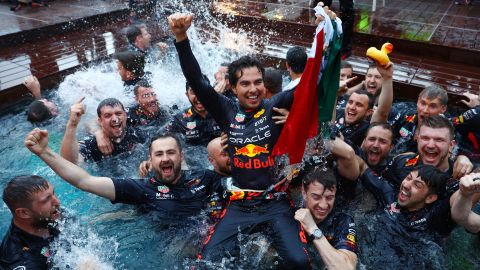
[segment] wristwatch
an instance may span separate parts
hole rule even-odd
[[[318,228],[316,228],[309,237],[309,240],[312,242],[317,239],[321,239],[324,236],[322,231]]]

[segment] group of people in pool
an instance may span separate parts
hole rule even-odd
[[[310,269],[313,261],[321,262],[327,269],[355,269],[357,264],[358,242],[354,219],[345,211],[356,197],[369,192],[374,195],[392,226],[420,238],[430,235],[439,241],[447,236],[457,223],[476,235],[480,230],[480,216],[471,210],[480,197],[480,173],[475,173],[475,156],[478,152],[478,96],[469,93],[466,103],[471,109],[456,117],[446,117],[448,95],[441,86],[428,86],[419,94],[416,109],[406,112],[392,108],[394,65],[380,66],[371,64],[362,83],[350,88],[353,70],[347,62],[342,62],[337,106],[334,113],[331,139],[326,144],[334,160],[330,176],[324,172],[322,159],[311,158],[300,171],[280,176],[274,171],[275,161],[271,155],[293,102],[295,90],[307,61],[307,54],[296,46],[287,52],[287,67],[293,80],[285,89],[266,98],[266,74],[262,63],[252,56],[244,56],[227,65],[222,64],[215,76],[216,82],[213,87],[202,71],[191,49],[187,33],[193,19],[193,15],[176,13],[169,17],[169,24],[175,38],[174,43],[186,82],[186,93],[192,106],[173,116],[169,108],[162,108],[143,68],[150,45],[150,37],[145,26],[130,26],[126,33],[132,49],[116,55],[118,70],[127,91],[133,91],[136,104],[126,110],[121,102],[114,98],[105,99],[97,106],[98,124],[84,140],[76,141],[77,128],[85,109],[81,99],[72,105],[59,155],[49,147],[48,131],[35,128],[25,138],[25,146],[42,160],[64,180],[77,188],[108,199],[114,203],[134,204],[179,222],[201,213],[215,199],[216,208],[208,212],[214,221],[197,258],[199,263],[207,261],[218,262],[225,257],[234,257],[239,233],[248,234],[259,230],[267,234],[280,259],[280,267],[288,269]],[[49,260],[49,244],[59,233],[51,224],[61,217],[60,204],[52,184],[40,176],[22,175],[9,180],[3,192],[3,199],[13,215],[12,224],[3,241],[0,251],[0,267],[8,269],[47,269]],[[115,157],[149,141],[148,159],[140,164],[139,169],[145,180],[126,179],[91,175],[81,167],[83,162],[97,162]],[[206,146],[213,170],[185,170],[183,144]],[[290,197],[297,190],[303,201],[302,207],[296,209]],[[29,88],[34,85],[39,98],[39,84],[35,78],[28,78],[25,83]],[[32,121],[44,120],[36,112],[30,106],[28,118]],[[45,118],[55,114],[44,99],[38,101],[49,110]],[[460,150],[454,151],[458,137],[463,138]],[[160,133],[152,134],[152,128]]]

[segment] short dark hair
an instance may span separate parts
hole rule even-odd
[[[98,117],[101,117],[101,109],[106,106],[114,107],[117,106],[121,106],[122,110],[125,111],[123,104],[117,99],[115,98],[109,98],[102,100],[97,107],[97,113]]]
[[[314,182],[318,182],[324,186],[324,190],[331,190],[337,186],[337,182],[335,177],[331,171],[331,170],[327,171],[323,170],[325,169],[321,167],[315,167],[307,173],[302,182],[304,190],[307,191],[310,184]]]
[[[352,65],[348,62],[343,60],[342,59],[340,68],[342,69],[347,68],[352,69],[353,72],[353,68]]]
[[[426,183],[429,189],[429,193],[438,195],[444,192],[446,188],[446,184],[448,179],[449,179],[449,175],[441,171],[433,165],[420,165],[415,168],[418,172],[418,176],[420,176],[422,180]]]
[[[125,51],[124,52],[120,52],[115,54],[114,56],[122,65],[125,69],[133,73],[135,76],[140,77],[144,75],[145,58],[143,53],[139,52]]]
[[[263,66],[260,62],[259,60],[252,56],[244,56],[232,62],[228,67],[229,81],[232,86],[236,86],[237,83],[239,78],[244,75],[243,74],[243,69],[253,67],[257,67],[259,71],[260,71],[262,75],[262,79],[264,78],[265,74],[265,70]],[[239,75],[237,78],[237,73],[239,73]]]
[[[36,175],[21,175],[13,178],[8,182],[4,189],[3,194],[3,200],[12,213],[13,215],[16,208],[23,207],[27,208],[31,207],[31,196],[35,193],[41,191],[47,190],[49,186],[48,181],[41,177]]]
[[[371,63],[369,63],[369,65],[367,69],[367,74],[370,69],[374,69],[375,68],[376,70],[377,66],[375,62]]]
[[[52,117],[52,114],[50,110],[45,104],[44,102],[39,100],[34,100],[29,106],[27,113],[27,120],[31,122],[41,122],[46,120]]]
[[[368,98],[368,108],[370,109],[374,107],[375,102],[375,98],[371,93],[364,89],[359,89],[353,92],[359,95],[366,95]]]
[[[134,91],[134,95],[136,96],[138,95],[138,91],[140,87],[149,88],[151,88],[151,86],[149,82],[148,81],[148,80],[143,79],[139,81],[138,81],[136,85],[133,90]]]
[[[425,97],[431,100],[432,100],[438,97],[441,104],[446,106],[448,103],[448,96],[447,92],[442,86],[434,84],[431,85],[426,87],[419,93],[419,98],[424,97]]]
[[[390,133],[390,140],[393,145],[394,136],[393,135],[393,129],[391,125],[387,123],[379,122],[374,122],[370,124],[365,134],[367,135],[364,137],[368,136],[369,133],[372,128],[376,127],[380,127],[385,130],[388,130]]]
[[[307,61],[308,56],[307,55],[304,48],[298,46],[294,46],[288,50],[286,56],[286,60],[293,72],[298,74],[303,72],[305,68]]]
[[[173,138],[176,142],[178,146],[180,153],[182,153],[182,149],[183,149],[181,141],[177,135],[173,133],[169,132],[162,132],[153,136],[150,141],[149,148],[149,153],[151,153],[151,149],[153,142],[159,139],[169,138]]]
[[[133,45],[134,45],[135,41],[138,36],[142,34],[141,29],[141,28],[145,28],[145,25],[130,25],[126,30],[126,37],[129,43]]]
[[[441,115],[434,115],[422,119],[419,129],[420,131],[422,126],[424,126],[436,129],[439,128],[447,128],[449,131],[450,139],[453,140],[454,138],[454,128],[451,122],[445,117]]]
[[[272,93],[273,95],[278,93],[282,91],[282,83],[283,81],[281,72],[278,70],[270,67],[265,69],[264,81],[264,85],[266,89]]]

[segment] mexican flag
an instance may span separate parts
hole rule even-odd
[[[335,103],[339,82],[342,36],[340,18],[332,21],[321,7],[315,7],[315,15],[322,15],[325,19],[317,26],[314,40],[308,56],[306,67],[294,94],[294,99],[289,115],[278,140],[272,152],[273,156],[289,155],[290,164],[301,163],[307,139],[317,136],[321,122],[330,122]]]

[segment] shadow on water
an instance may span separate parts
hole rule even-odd
[[[106,200],[78,190],[68,185],[23,146],[23,138],[34,126],[26,121],[26,104],[0,117],[0,185],[2,189],[7,181],[15,176],[23,174],[35,174],[45,177],[55,186],[57,195],[72,218],[61,224],[62,236],[53,244],[57,254],[53,262],[60,269],[76,268],[80,265],[86,266],[86,258],[97,262],[101,269],[186,269],[196,263],[192,260],[200,250],[209,225],[201,216],[186,220],[165,220],[152,213],[144,213],[133,206],[112,204]],[[375,217],[375,204],[371,196],[365,195],[350,204],[349,211],[355,217],[358,228],[358,237],[360,246],[359,269],[402,269],[414,267],[418,269],[480,269],[478,257],[480,249],[479,238],[467,234],[461,229],[455,230],[446,242],[445,256],[441,248],[433,242],[420,239],[408,239],[406,243],[399,240],[404,235],[394,230],[389,230],[384,221]],[[127,106],[132,103],[132,94],[125,94],[114,62],[106,61],[70,74],[50,96],[60,107],[60,115],[39,127],[49,130],[50,146],[58,153],[68,115],[69,106],[84,95],[87,112],[82,120],[77,137],[81,138],[85,135],[84,124],[96,120],[96,106],[102,99],[113,96],[121,100]],[[166,10],[159,7],[159,14],[189,10],[202,15],[197,17],[196,25],[211,31],[190,31],[193,49],[205,74],[213,81],[213,74],[221,63],[231,61],[256,49],[251,44],[258,45],[269,39],[268,35],[257,37],[246,32],[229,29],[210,15],[207,3],[197,2],[186,7],[179,1],[161,1]],[[172,47],[165,57],[147,64],[146,70],[152,72],[152,83],[161,104],[167,106],[178,104],[180,109],[186,107],[188,102],[185,96],[185,80],[181,72],[175,52]],[[239,234],[241,258],[237,259],[226,258],[217,268],[236,269],[275,269],[279,267],[278,257],[263,234],[256,233],[249,236]],[[137,168],[139,161],[147,158],[148,146],[138,146],[130,154],[96,164],[84,165],[92,175],[129,178],[137,178]],[[192,168],[206,168],[210,166],[203,149],[191,147],[186,149],[187,164]],[[0,209],[0,235],[4,235],[12,218],[7,206],[3,203]]]

